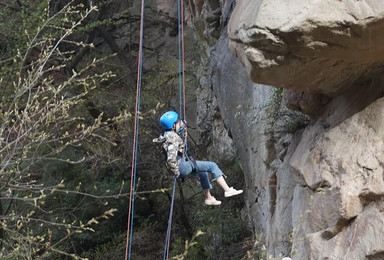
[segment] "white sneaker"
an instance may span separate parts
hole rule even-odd
[[[237,190],[232,187],[229,187],[231,188],[227,191],[225,191],[224,195],[225,197],[229,197],[241,194],[242,192],[243,194],[243,190]]]
[[[217,200],[212,196],[208,201],[206,198],[205,203],[207,205],[220,205],[221,203],[222,202]]]

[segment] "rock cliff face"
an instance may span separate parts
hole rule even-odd
[[[255,234],[264,234],[268,253],[274,257],[290,256],[294,259],[384,259],[384,243],[382,235],[384,231],[384,122],[384,80],[382,74],[384,67],[384,6],[382,0],[338,1],[334,0],[252,1],[243,0],[233,1],[217,1],[221,8],[220,25],[215,29],[222,32],[211,53],[211,75],[205,86],[212,89],[216,97],[220,114],[232,137],[245,174],[247,184],[245,198],[249,220]],[[266,85],[284,87],[283,91]]]
[[[276,86],[334,95],[347,88],[359,78],[377,74],[384,63],[384,36],[381,32],[384,28],[384,6],[382,1],[376,0],[350,1],[337,1],[331,0],[319,1],[309,0],[281,1],[277,0],[269,1],[251,1],[239,0],[233,14],[228,28],[231,50],[242,62],[245,66],[249,76],[253,81]]]
[[[384,181],[384,122],[384,78],[382,74],[384,66],[384,6],[381,0],[294,0],[290,1],[272,0],[267,1],[231,0],[190,0],[185,8],[188,23],[205,41],[205,46],[211,62],[207,67],[202,67],[197,103],[197,128],[201,135],[201,143],[209,144],[210,159],[228,161],[237,156],[241,163],[246,179],[245,195],[246,207],[244,212],[255,235],[262,234],[269,254],[274,257],[289,256],[295,259],[384,259]],[[171,24],[176,15],[174,1],[156,0],[150,3],[167,15]],[[159,34],[175,36],[176,31],[167,24]],[[170,42],[156,40],[153,44],[168,46]]]

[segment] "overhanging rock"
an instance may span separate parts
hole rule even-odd
[[[362,0],[358,1],[332,0],[299,0],[285,1],[277,0],[259,1],[239,0],[231,17],[228,29],[231,50],[245,66],[252,81],[263,84],[323,94],[332,96],[348,87],[358,80],[370,77],[384,70],[384,5],[383,0]]]

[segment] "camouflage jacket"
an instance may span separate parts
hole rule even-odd
[[[176,133],[172,131],[167,131],[162,134],[157,138],[153,139],[153,142],[158,143],[162,143],[162,146],[165,151],[167,156],[166,163],[169,170],[177,177],[180,175],[179,168],[179,160],[180,160],[184,150],[184,143],[182,138]]]

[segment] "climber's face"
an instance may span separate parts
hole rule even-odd
[[[176,132],[176,133],[180,134],[182,132],[186,132],[187,127],[186,122],[182,120],[179,120],[175,123],[174,128]]]
[[[174,128],[177,133],[180,128],[181,126],[181,121],[179,120],[174,124]]]

